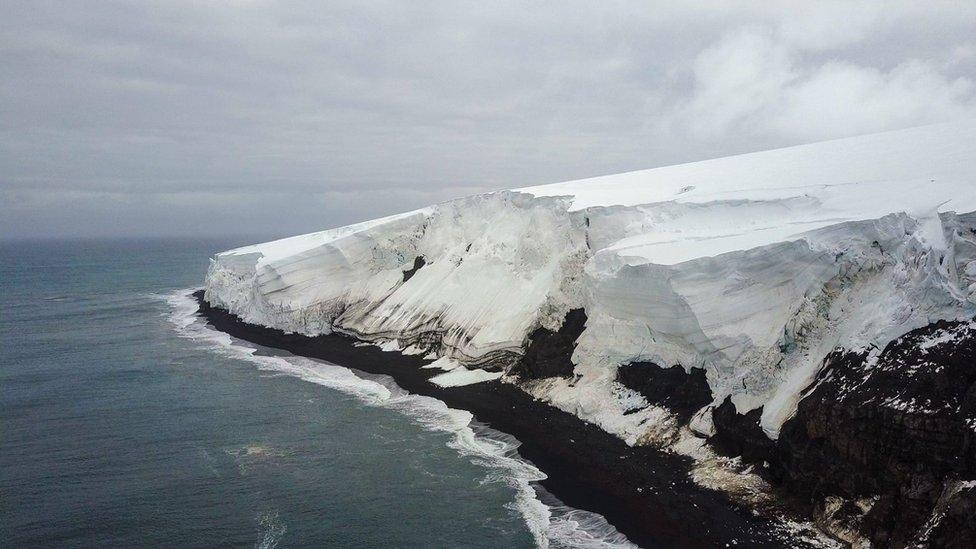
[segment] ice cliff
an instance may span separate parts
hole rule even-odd
[[[702,473],[718,452],[739,457],[805,502],[821,527],[838,539],[855,544],[969,546],[976,544],[976,265],[976,119],[844,139],[661,168],[473,196],[369,222],[227,251],[214,256],[206,280],[205,300],[248,322],[308,335],[338,332],[378,344],[385,350],[424,355],[445,372],[432,380],[443,386],[502,381],[515,384],[536,397],[591,422],[633,444],[653,444],[697,458],[693,479],[725,490],[737,477]]]
[[[976,130],[976,120],[856,137],[667,167],[469,197],[378,220],[227,251],[214,256],[206,281],[206,300],[251,322],[306,334],[340,332],[401,349],[447,357],[470,368],[507,371],[523,356],[533,330],[558,331],[570,310],[585,310],[585,324],[565,375],[521,381],[528,391],[634,442],[674,431],[673,415],[617,382],[617,367],[631,363],[704,370],[712,399],[691,420],[691,428],[703,436],[713,434],[711,410],[729,396],[739,414],[762,408],[761,427],[771,439],[794,412],[802,391],[816,378],[826,356],[835,349],[882,348],[896,337],[940,319],[970,319],[976,310]]]

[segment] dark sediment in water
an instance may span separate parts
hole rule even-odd
[[[429,362],[419,357],[384,352],[374,346],[356,346],[353,339],[338,335],[305,336],[245,323],[223,310],[208,306],[200,292],[196,294],[203,316],[218,330],[257,344],[280,349],[370,373],[391,375],[398,385],[411,393],[435,397],[453,408],[469,410],[479,422],[516,437],[522,443],[517,452],[542,470],[549,477],[540,484],[569,506],[599,513],[631,540],[645,547],[760,547],[797,546],[797,541],[779,538],[775,524],[730,501],[724,494],[701,488],[688,478],[690,460],[645,446],[632,447],[598,427],[534,399],[514,385],[495,381],[459,387],[442,388],[428,381],[440,371],[420,368]],[[585,315],[571,322],[572,330],[581,329]]]

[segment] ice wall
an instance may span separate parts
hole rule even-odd
[[[976,304],[976,225],[970,212],[976,211],[976,122],[964,121],[592,179],[470,197],[371,222],[223,252],[214,258],[206,281],[206,299],[252,322],[308,334],[343,332],[368,340],[452,358],[465,364],[503,371],[520,355],[529,333],[540,326],[556,330],[569,309],[583,307],[589,319],[573,356],[576,376],[525,383],[530,392],[634,442],[674,430],[666,410],[648,407],[631,414],[642,398],[615,382],[617,365],[636,361],[704,368],[716,403],[730,395],[740,413],[763,405],[763,427],[772,438],[795,408],[797,397],[815,376],[824,356],[836,347],[875,347],[937,318],[972,318]],[[708,433],[708,408],[696,416],[695,429]]]

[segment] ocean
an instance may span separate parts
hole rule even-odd
[[[256,347],[210,329],[196,318],[189,292],[201,284],[212,253],[260,239],[248,239],[6,242],[0,245],[0,535],[5,547],[302,547],[514,547],[625,544],[599,516],[565,508],[529,484],[542,473],[516,457],[514,440],[474,424],[467,413],[449,409],[437,400],[405,394],[387,379]]]

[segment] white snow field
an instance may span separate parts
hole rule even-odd
[[[666,411],[652,406],[628,415],[644,398],[614,382],[618,365],[636,361],[704,368],[716,404],[731,396],[740,414],[763,405],[762,426],[772,439],[795,410],[800,393],[814,379],[825,355],[835,348],[881,347],[896,337],[938,319],[968,319],[976,313],[976,122],[967,120],[595,178],[473,196],[374,221],[227,251],[214,256],[206,281],[206,300],[251,322],[305,334],[342,332],[395,349],[436,353],[468,368],[441,375],[445,386],[495,378],[486,371],[510,364],[522,351],[530,333],[540,326],[556,331],[569,309],[584,307],[588,319],[573,356],[576,376],[524,383],[531,393],[633,442],[674,435],[678,426]],[[711,433],[710,407],[694,418],[691,428],[702,435]]]

